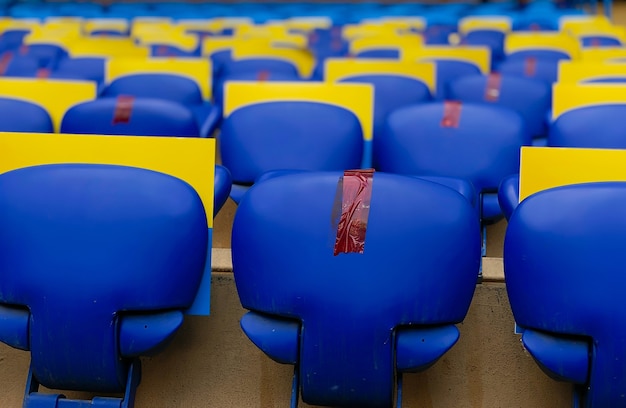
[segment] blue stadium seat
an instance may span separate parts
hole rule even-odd
[[[235,202],[239,202],[244,193],[255,180],[267,171],[285,169],[330,171],[356,168],[360,166],[363,154],[363,133],[359,120],[352,112],[337,106],[314,102],[297,102],[290,101],[260,103],[243,107],[234,112],[223,121],[219,138],[222,164],[232,172],[233,186],[231,196]]]
[[[373,85],[375,90],[374,95],[374,138],[381,134],[387,115],[397,109],[408,105],[432,101],[431,91],[425,83],[415,79],[404,76],[387,74],[369,74],[367,75],[356,75],[341,80],[340,82],[359,83],[368,83]]]
[[[467,76],[480,75],[480,70],[476,65],[469,62],[452,60],[434,59],[436,70],[436,92],[434,96],[436,100],[446,100],[446,94],[447,84],[451,81]]]
[[[250,310],[241,320],[242,329],[254,344],[276,362],[295,365],[292,406],[297,406],[298,392],[306,404],[343,407],[391,407],[396,388],[394,378],[401,384],[402,373],[425,370],[441,357],[460,337],[455,325],[464,319],[472,298],[480,260],[480,231],[474,208],[459,194],[444,186],[416,178],[380,173],[373,174],[369,215],[365,221],[343,218],[353,231],[366,229],[363,252],[334,254],[333,245],[337,231],[329,226],[340,219],[342,205],[352,205],[350,187],[355,187],[347,175],[343,177],[343,198],[338,188],[341,172],[305,172],[269,179],[252,187],[240,203],[234,220],[232,246],[234,278],[242,305]]]
[[[563,186],[539,192],[522,201],[509,220],[504,247],[504,268],[507,291],[515,320],[522,331],[522,341],[526,350],[533,356],[540,368],[552,378],[574,384],[575,395],[572,407],[623,407],[626,390],[625,342],[626,336],[622,322],[624,318],[624,256],[623,245],[626,240],[626,208],[623,204],[626,200],[626,182],[601,182]]]
[[[533,79],[541,80],[551,85],[557,81],[558,77],[558,70],[559,60],[551,59],[538,59],[534,57],[529,57],[525,59],[521,58],[504,61],[497,65],[497,71],[504,75],[513,75]]]
[[[551,87],[545,82],[529,78],[499,74],[492,74],[488,75],[479,75],[467,76],[448,82],[446,92],[447,99],[466,102],[491,104],[512,109],[523,117],[529,133],[533,137],[546,137],[547,129],[545,118],[551,106]],[[531,140],[526,141],[529,145]]]
[[[216,216],[225,203],[229,197],[232,186],[232,177],[229,171],[226,167],[219,165],[215,165],[214,182],[214,217]]]
[[[435,102],[426,104],[411,106],[399,109],[389,115],[382,137],[375,138],[373,146],[373,160],[375,168],[380,171],[417,176],[441,176],[461,178],[472,182],[480,198],[481,218],[486,223],[500,219],[502,215],[497,199],[497,190],[502,179],[519,171],[519,150],[529,139],[522,117],[510,109],[480,104],[466,103],[460,104],[457,124],[446,124],[448,103]]]
[[[101,97],[116,97],[122,95],[131,95],[136,97],[160,99],[179,103],[185,106],[193,113],[202,137],[211,136],[218,126],[221,118],[221,110],[212,104],[203,100],[200,89],[197,83],[191,79],[175,74],[145,73],[147,74],[135,74],[118,77],[105,86],[101,93]]]
[[[46,133],[52,133],[54,130],[51,118],[47,111],[42,107],[30,102],[7,98],[0,97],[0,131],[5,132],[23,132]]]
[[[161,99],[117,97],[119,98],[100,98],[96,100],[82,103],[74,106],[67,111],[62,120],[60,131],[64,133],[157,136],[199,137],[200,133],[196,120],[192,112],[182,104]]]
[[[51,73],[50,78],[78,79],[94,81],[101,85],[104,82],[105,74],[105,58],[93,57],[81,57],[77,58],[66,58],[59,60],[54,69]]]
[[[506,219],[509,220],[513,212],[517,207],[519,203],[519,174],[514,174],[503,179],[498,188],[498,202]]]
[[[548,137],[548,145],[554,147],[608,148],[617,149],[626,149],[626,129],[620,125],[620,118],[626,115],[626,105],[612,105],[608,104],[574,109],[559,116],[551,125]]]
[[[187,184],[171,176],[143,169],[111,165],[61,164],[22,168],[0,175],[0,264],[3,272],[0,277],[0,316],[4,323],[0,329],[0,340],[13,347],[30,351],[31,361],[24,400],[24,407],[85,407],[89,401],[68,399],[56,392],[38,392],[39,385],[55,390],[87,391],[96,395],[89,406],[131,408],[140,378],[140,356],[157,353],[170,340],[182,323],[184,310],[192,304],[199,286],[207,258],[207,220],[200,196]]]

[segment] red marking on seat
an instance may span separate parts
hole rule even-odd
[[[23,56],[28,54],[29,48],[29,46],[24,44],[19,47],[19,54]]]
[[[524,75],[527,77],[534,77],[536,74],[536,69],[537,61],[535,57],[529,57],[525,59],[524,66]]]
[[[461,101],[445,101],[443,109],[443,116],[441,122],[441,126],[447,128],[458,128],[460,120],[462,104]]]
[[[486,101],[495,102],[499,100],[501,89],[501,75],[495,72],[488,75],[486,85],[484,98]]]
[[[595,37],[591,39],[591,46],[594,47],[599,47],[601,45],[600,40],[599,38],[595,38]]]
[[[51,73],[49,69],[45,68],[39,68],[36,73],[36,77],[39,78],[46,79],[44,78],[49,78],[50,74]]]
[[[264,71],[259,71],[257,75],[257,81],[264,82],[269,80],[270,76],[270,72],[266,70],[262,70]]]
[[[113,120],[113,124],[128,123],[130,122],[135,97],[127,95],[118,95],[114,113]]]
[[[162,46],[158,46],[156,50],[156,54],[160,56],[165,56],[169,54],[168,52],[168,48],[166,46],[160,45]]]
[[[5,53],[0,57],[0,75],[4,75],[6,72],[10,63],[13,58],[13,53],[9,51]]]
[[[541,31],[541,29],[540,25],[536,23],[532,23],[531,25],[530,23],[529,30],[532,31]]]
[[[373,177],[374,173],[374,169],[366,169],[362,170],[347,170],[339,180],[337,192],[341,192],[341,199],[338,195],[335,199],[335,209],[341,202],[341,214],[337,226],[335,243],[334,248],[334,255],[336,256],[341,253],[358,253],[362,254],[364,250],[371,198]]]

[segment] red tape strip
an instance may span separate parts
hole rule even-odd
[[[36,77],[42,79],[49,78],[50,74],[50,70],[46,68],[39,68],[36,73]]]
[[[364,170],[349,170],[345,171],[343,177],[339,179],[338,192],[341,190],[341,213],[338,224],[334,248],[334,255],[336,256],[341,253],[363,253],[364,249],[372,190],[372,185],[374,172],[373,168]]]
[[[485,93],[484,99],[491,102],[495,102],[499,100],[501,88],[501,75],[498,73],[491,73],[487,78]]]
[[[131,117],[133,106],[135,97],[126,95],[121,95],[117,97],[117,99],[113,119],[113,124],[129,123]]]
[[[13,53],[11,52],[5,52],[0,58],[0,75],[4,75],[6,72],[10,63],[13,58]]]
[[[29,46],[24,44],[19,47],[19,54],[23,56],[28,54],[29,50]]]
[[[257,73],[257,81],[259,81],[264,82],[269,80],[270,76],[270,72],[266,70],[262,70]]]
[[[534,77],[536,74],[536,69],[537,61],[535,57],[529,57],[525,59],[524,66],[524,75],[527,77]]]
[[[443,109],[443,116],[441,122],[441,126],[447,128],[458,128],[460,120],[462,103],[459,101],[445,101]]]

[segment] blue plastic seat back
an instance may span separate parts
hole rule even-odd
[[[378,49],[371,49],[362,51],[356,54],[355,57],[360,58],[388,59],[396,60],[400,59],[400,51],[397,49],[389,49],[382,48]]]
[[[514,75],[522,77],[541,80],[551,85],[557,81],[558,77],[558,70],[559,60],[553,59],[539,59],[532,57],[524,59],[521,58],[504,61],[497,66],[497,71],[504,75]]]
[[[272,73],[298,76],[297,69],[292,62],[269,58],[251,58],[247,59],[226,61],[221,65],[220,78],[225,79],[229,78],[231,76],[243,73],[251,73],[256,74],[260,72],[267,72]]]
[[[164,44],[150,44],[150,50],[151,56],[158,57],[199,57],[199,50],[197,49],[189,51],[172,45]]]
[[[473,207],[464,197],[448,187],[415,178],[379,173],[374,174],[363,252],[332,255],[337,229],[332,227],[336,198],[340,173],[302,172],[269,179],[252,187],[240,203],[234,222],[232,243],[234,275],[242,306],[278,321],[282,320],[300,326],[299,334],[283,345],[286,350],[299,350],[297,355],[303,401],[313,405],[373,407],[391,406],[394,377],[394,334],[397,329],[444,325],[460,322],[467,312],[474,290],[480,256],[479,227]]]
[[[449,82],[465,76],[477,75],[481,74],[479,68],[474,64],[465,61],[447,60],[435,60],[436,64],[436,88],[435,99],[440,100],[444,100],[446,97],[446,87]]]
[[[215,217],[227,200],[231,191],[232,183],[232,177],[229,171],[226,167],[219,165],[215,165],[214,182],[214,215]]]
[[[623,305],[625,277],[623,272],[624,246],[626,242],[626,184],[622,182],[608,182],[565,186],[539,192],[522,201],[509,220],[504,249],[504,266],[508,294],[515,320],[521,327],[543,332],[555,336],[566,336],[588,340],[590,365],[586,390],[586,401],[580,406],[591,407],[623,406],[623,397],[626,392],[626,368],[624,364],[626,332],[622,323],[626,317]]]
[[[397,75],[371,74],[354,76],[341,80],[341,82],[369,83],[373,85],[375,90],[374,97],[374,138],[381,132],[387,115],[393,111],[401,107],[413,104],[422,103],[432,100],[431,92],[427,85],[423,82],[413,78]]]
[[[30,30],[25,29],[23,30],[15,29],[13,30],[8,30],[4,31],[0,37],[0,43],[8,48],[18,48],[22,44],[25,37],[30,34]]]
[[[495,30],[474,30],[465,35],[462,40],[463,44],[478,46],[487,46],[491,51],[492,65],[493,67],[493,62],[501,61],[504,57],[504,45],[505,35],[503,32]]]
[[[523,120],[517,113],[508,109],[492,106],[467,103],[461,105],[458,127],[446,127],[442,125],[445,107],[444,103],[437,102],[401,108],[389,115],[382,137],[375,138],[373,147],[374,163],[377,170],[400,174],[442,176],[455,177],[471,181],[478,193],[496,192],[502,178],[519,171],[519,152],[521,147],[528,139]]]
[[[149,73],[147,74],[135,74],[119,77],[110,82],[103,90],[101,96],[106,97],[113,97],[121,95],[132,95],[137,97],[162,99],[176,102],[186,105],[196,105],[204,103],[199,86],[194,80],[180,75],[172,74]]]
[[[100,83],[104,82],[105,72],[105,58],[89,57],[82,57],[78,58],[66,58],[59,60],[52,74],[53,77],[59,77],[91,80]]]
[[[50,116],[46,110],[40,106],[30,102],[7,98],[0,98],[0,131],[5,132],[23,132],[50,133],[54,131],[53,124]]]
[[[534,49],[527,49],[529,50],[517,51],[507,55],[505,60],[509,61],[522,59],[533,58],[541,60],[549,60],[553,61],[570,60],[570,56],[565,52],[556,50]]]
[[[118,333],[120,322],[126,314],[146,314],[185,309],[193,302],[204,269],[208,240],[206,215],[200,198],[191,186],[171,176],[139,168],[105,165],[62,164],[30,167],[7,172],[0,176],[0,264],[4,272],[0,276],[0,302],[5,306],[25,308],[30,312],[28,346],[31,351],[31,366],[36,379],[46,387],[100,392],[119,392],[125,385],[128,360],[120,357]]]
[[[509,220],[519,203],[519,174],[513,174],[503,179],[498,188],[498,202],[506,219]]]
[[[447,99],[468,102],[493,104],[514,110],[524,118],[528,131],[533,136],[544,136],[547,130],[545,120],[546,115],[551,107],[551,87],[545,82],[529,78],[522,78],[517,76],[499,75],[498,86],[492,90],[497,95],[486,95],[492,91],[489,87],[490,77],[483,75],[472,75],[448,82],[447,87]]]
[[[137,98],[133,99],[131,109],[127,112],[119,112],[120,108],[118,98],[101,98],[96,100],[82,103],[74,106],[67,111],[62,120],[61,133],[100,134],[150,136],[180,136],[195,137],[199,136],[199,130],[197,122],[191,110],[178,103],[159,99]],[[123,117],[116,119],[118,115]]]
[[[596,35],[591,36],[584,36],[580,38],[581,43],[583,47],[619,47],[623,46],[622,42],[617,38],[608,36]]]
[[[234,183],[251,184],[262,174],[270,170],[293,169],[329,171],[359,168],[363,153],[363,132],[359,121],[353,113],[343,108],[323,103],[312,102],[285,101],[261,103],[239,108],[222,122],[220,137],[220,149],[222,164],[230,170]]]
[[[40,62],[41,66],[52,68],[56,63],[58,61],[63,58],[67,58],[69,54],[64,48],[54,44],[30,44],[28,45],[21,45],[18,49],[17,54],[21,56],[27,56],[37,58]]]
[[[620,123],[621,115],[626,115],[626,105],[599,105],[580,108],[567,112],[558,117],[551,125],[548,137],[548,145],[554,147],[608,148],[619,149],[626,149],[626,130]]]
[[[42,67],[41,62],[37,58],[26,56],[20,56],[11,51],[3,54],[0,58],[2,61],[3,68],[1,69],[2,73],[2,76],[17,77],[36,77],[39,71]]]

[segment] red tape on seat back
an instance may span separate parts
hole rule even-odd
[[[6,72],[10,63],[13,58],[13,53],[11,52],[5,52],[0,59],[0,75],[4,75]]]
[[[367,169],[365,170],[349,170],[345,171],[343,176],[339,179],[335,201],[335,207],[333,211],[333,221],[338,219],[334,249],[334,255],[336,256],[341,253],[358,253],[362,254],[364,250],[366,233],[371,199],[374,169]]]
[[[462,103],[459,101],[445,101],[443,109],[443,116],[441,122],[441,127],[452,128],[458,128],[460,120],[461,111]]]
[[[487,80],[485,92],[485,96],[484,97],[486,101],[495,102],[499,100],[501,88],[501,75],[498,73],[492,73],[488,75]]]
[[[134,100],[134,96],[124,95],[118,96],[114,112],[113,120],[113,124],[129,123],[132,113]]]
[[[257,73],[257,81],[264,82],[269,80],[270,76],[270,72],[266,70],[262,70]]]
[[[524,75],[527,77],[534,77],[536,74],[536,67],[537,61],[535,57],[529,57],[525,59],[524,66]]]
[[[50,74],[51,73],[49,69],[45,68],[39,68],[36,73],[36,77],[42,79],[49,78]]]

